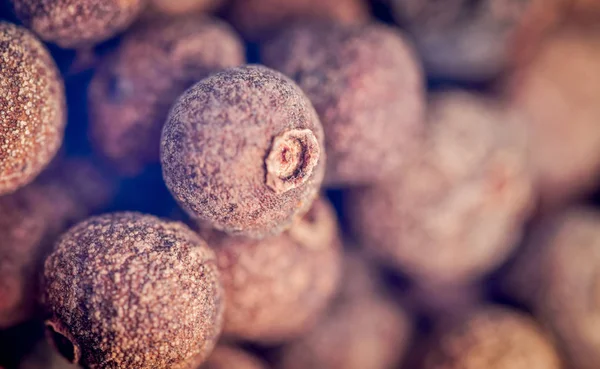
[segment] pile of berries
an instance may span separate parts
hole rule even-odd
[[[0,369],[309,369],[596,369],[600,362],[600,340],[596,319],[600,314],[600,214],[595,193],[600,186],[600,2],[589,0],[0,0]]]

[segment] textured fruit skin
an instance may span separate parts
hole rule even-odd
[[[106,205],[112,197],[114,192],[113,183],[91,163],[80,159],[71,159],[56,162],[33,182],[12,194],[0,197],[0,329],[14,326],[27,320],[37,313],[37,303],[39,292],[38,277],[43,265],[43,260],[52,251],[52,244],[67,227]]]
[[[187,88],[208,75],[222,69],[243,64],[245,59],[243,47],[240,39],[229,26],[218,20],[196,15],[154,19],[139,25],[126,34],[117,51],[102,62],[91,83],[88,96],[90,111],[90,137],[96,149],[124,174],[138,175],[146,166],[159,162],[160,136],[171,105]]]
[[[338,187],[371,183],[385,179],[402,168],[408,158],[415,153],[415,143],[421,139],[425,106],[424,84],[423,75],[411,46],[401,33],[383,25],[374,25],[350,27],[332,24],[305,23],[289,27],[265,46],[263,54],[263,62],[294,79],[312,101],[324,127],[326,147],[328,157],[325,183],[329,186]]]
[[[327,312],[312,329],[299,339],[292,342],[283,348],[280,369],[301,369],[305,368],[324,369],[389,369],[398,367],[410,342],[412,326],[409,316],[400,306],[382,292],[370,267],[356,255],[346,256],[341,288],[336,298],[328,308]]]
[[[29,183],[44,169],[55,155],[62,142],[66,120],[66,107],[63,83],[54,61],[45,47],[34,35],[24,28],[0,21],[0,191],[0,195],[8,194]]]
[[[461,283],[475,280],[503,262],[517,245],[523,226],[532,209],[533,199],[533,180],[529,171],[526,140],[518,115],[499,106],[492,101],[462,91],[448,91],[432,98],[427,125],[428,132],[418,160],[399,177],[372,187],[354,189],[347,195],[348,217],[352,228],[362,245],[384,262],[393,264],[422,282],[433,283]]]
[[[75,363],[90,368],[146,368],[150,369],[187,368],[204,360],[211,352],[220,334],[224,301],[214,254],[194,232],[181,223],[163,221],[151,216],[134,213],[117,213],[91,218],[75,226],[63,236],[45,263],[44,276],[45,291],[43,298],[49,317],[46,323],[50,336],[60,351]]]
[[[304,214],[317,196],[324,175],[325,161],[322,126],[309,100],[293,82],[279,73],[262,66],[247,66],[227,70],[208,77],[195,85],[179,98],[172,109],[162,133],[161,160],[164,179],[172,194],[189,214],[217,229],[230,233],[258,238],[277,234],[290,227],[293,221]],[[282,190],[269,185],[271,177],[287,173],[290,169],[294,170],[282,180],[293,184]],[[294,139],[287,145],[273,145],[288,133],[310,136],[310,143]],[[275,147],[281,150],[280,155],[272,156]],[[279,160],[279,165],[275,165],[274,159]],[[281,172],[269,169],[280,168]]]
[[[600,281],[600,215],[595,208],[576,207],[568,209],[545,220],[537,225],[529,243],[509,271],[505,288],[509,294],[532,308],[535,316],[553,331],[559,348],[567,359],[570,368],[595,369],[600,359],[600,339],[598,335],[598,324],[600,293],[598,288]]]
[[[203,365],[198,369],[267,369],[266,364],[249,353],[239,348],[233,346],[219,345],[215,349],[211,355]]]
[[[110,38],[127,28],[137,17],[146,4],[146,0],[10,0],[19,19],[29,28],[45,41],[54,43],[64,48],[74,48],[92,46]]]
[[[276,0],[232,0],[229,8],[228,17],[231,23],[247,38],[254,41],[267,39],[291,23],[314,20],[347,25],[364,24],[370,20],[369,8],[366,1],[362,0],[288,0],[284,1]]]
[[[600,106],[595,102],[600,90],[600,70],[596,67],[600,62],[600,28],[579,29],[565,27],[548,38],[541,47],[534,60],[518,69],[508,82],[507,91],[507,100],[513,108],[522,111],[527,118],[525,122],[530,131],[533,168],[538,177],[538,183],[542,204],[546,208],[554,208],[582,197],[594,190],[600,181],[598,174],[600,170]]]
[[[390,0],[396,19],[408,29],[422,58],[428,74],[432,76],[465,81],[486,81],[498,76],[518,62],[535,55],[536,47],[546,34],[558,24],[566,12],[568,4],[571,0],[486,0],[474,2],[467,0],[450,0],[446,1],[424,0]]]
[[[225,314],[224,335],[231,338],[271,344],[286,341],[299,336],[314,324],[333,296],[340,276],[341,258],[341,242],[338,235],[337,223],[333,209],[325,200],[319,198],[305,216],[294,224],[290,230],[280,235],[259,240],[240,237],[229,237],[223,234],[213,232],[205,237],[208,243],[215,251],[224,286],[227,304]]]
[[[483,307],[452,323],[446,324],[438,333],[425,357],[424,369],[477,369],[481,368],[498,369],[558,369],[562,368],[559,358],[551,342],[542,329],[529,317],[517,312],[498,307]]]

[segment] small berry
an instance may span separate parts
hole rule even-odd
[[[337,224],[333,210],[324,200],[317,200],[309,213],[300,220],[288,231],[280,235],[263,239],[259,241],[240,237],[232,237],[213,232],[205,237],[208,243],[215,251],[224,286],[227,304],[225,311],[224,328],[224,335],[228,337],[266,343],[276,343],[294,338],[310,328],[328,303],[335,291],[339,277],[341,258],[340,242],[337,231]]]
[[[319,115],[325,131],[325,143],[328,156],[325,183],[331,186],[344,186],[369,183],[384,179],[400,169],[408,157],[414,154],[415,142],[421,139],[425,103],[423,76],[410,46],[400,33],[386,26],[376,25],[349,27],[334,25],[304,23],[289,27],[264,48],[264,62],[294,79],[312,101]]]
[[[214,254],[196,234],[181,223],[162,221],[155,217],[134,213],[117,213],[92,218],[77,225],[61,237],[56,248],[45,262],[43,300],[49,314],[46,324],[50,337],[57,348],[70,362],[89,368],[186,369],[208,357],[220,334],[224,304],[221,285]]]
[[[0,195],[10,193],[30,182],[46,167],[58,150],[62,142],[66,120],[66,107],[63,83],[55,64],[45,46],[26,29],[0,21],[0,191]]]
[[[358,188],[349,192],[347,213],[353,229],[363,245],[386,263],[391,263],[412,276],[429,283],[461,283],[476,279],[489,272],[505,260],[516,246],[533,203],[533,183],[528,165],[526,138],[522,131],[519,116],[488,100],[465,92],[451,91],[435,96],[431,102],[427,126],[428,132],[419,158],[409,169],[388,181],[369,188]]]
[[[279,73],[261,66],[247,66],[226,70],[207,78],[195,85],[179,98],[172,110],[163,131],[161,154],[163,173],[167,186],[185,210],[193,217],[225,232],[258,238],[277,234],[290,227],[294,220],[307,212],[318,193],[324,173],[325,163],[322,126],[309,100],[293,82]]]

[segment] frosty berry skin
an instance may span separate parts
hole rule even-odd
[[[225,369],[229,368],[234,369],[267,369],[267,365],[251,354],[239,348],[232,346],[222,345],[217,346],[206,362],[197,369]]]
[[[66,108],[63,82],[52,58],[43,44],[29,31],[21,27],[0,21],[0,94],[0,195],[11,193],[30,182],[46,167],[58,150],[62,142],[66,120]]]
[[[546,211],[559,207],[571,201],[579,199],[592,192],[600,181],[599,177],[600,165],[600,127],[597,123],[600,116],[600,106],[595,101],[600,91],[600,72],[597,67],[600,62],[600,28],[583,28],[565,27],[548,37],[533,60],[517,69],[506,83],[506,102],[513,108],[522,112],[526,119],[524,123],[530,132],[533,169],[536,174],[542,205]]]
[[[293,78],[309,97],[318,113],[325,131],[325,140],[328,157],[325,184],[331,187],[345,187],[371,183],[383,180],[402,169],[408,158],[415,154],[415,143],[419,141],[424,130],[423,120],[425,104],[423,76],[411,46],[401,33],[390,27],[377,24],[353,27],[331,24],[302,23],[289,27],[267,44],[263,50],[263,59],[266,64]]]
[[[89,47],[108,39],[127,28],[137,17],[146,4],[146,0],[10,0],[19,19],[44,41],[54,43],[64,48]]]
[[[259,238],[280,233],[291,226],[292,222],[307,212],[317,195],[324,175],[325,155],[322,126],[309,100],[293,82],[281,74],[261,66],[246,66],[227,70],[206,78],[192,87],[177,100],[163,128],[161,154],[163,177],[172,194],[189,214],[217,229],[233,234]]]
[[[78,159],[69,159],[52,165],[34,182],[12,194],[0,197],[0,329],[11,327],[30,319],[37,313],[39,288],[38,277],[44,258],[51,252],[53,243],[67,227],[106,205],[113,195],[113,184],[92,163]]]
[[[78,224],[61,237],[54,251],[45,262],[43,301],[48,313],[46,324],[49,337],[57,348],[70,362],[90,368],[120,368],[185,369],[206,359],[214,347],[220,333],[224,304],[221,285],[214,254],[194,232],[181,223],[163,221],[152,216],[135,213],[115,213],[92,218]]]
[[[598,302],[600,294],[598,290],[600,274],[600,215],[596,209],[584,207],[575,207],[554,215],[537,224],[529,243],[509,271],[505,283],[505,289],[509,295],[516,298],[530,307],[537,318],[550,328],[570,368],[594,369],[600,359],[600,340],[597,335],[598,329],[597,321],[599,313]]]
[[[171,105],[190,86],[214,72],[243,64],[245,58],[242,42],[229,26],[220,21],[199,15],[186,15],[174,17],[163,17],[147,21],[135,27],[125,35],[118,49],[102,62],[89,87],[90,137],[97,151],[110,161],[121,173],[128,175],[140,174],[148,165],[159,163],[160,135]]]
[[[245,38],[252,40],[267,40],[294,22],[315,20],[329,23],[332,22],[346,25],[361,24],[368,22],[370,18],[368,3],[363,0],[288,0],[284,1],[276,0],[233,0],[229,6],[228,17],[233,26],[241,32]]]
[[[475,369],[479,368],[500,369],[558,369],[562,368],[560,360],[550,340],[541,327],[529,317],[520,313],[505,308],[488,306],[480,308],[452,322],[443,324],[439,329],[425,357],[423,369]]]
[[[319,199],[305,216],[294,224],[290,230],[280,235],[259,240],[240,237],[230,237],[215,232],[201,233],[215,251],[223,282],[227,304],[225,313],[223,333],[225,337],[269,344],[282,342],[298,337],[314,324],[333,296],[338,283],[341,264],[341,242],[338,235],[337,223],[333,209],[325,200]]]
[[[464,81],[487,81],[496,77],[512,67],[517,62],[526,59],[535,54],[536,47],[544,36],[559,23],[566,11],[569,0],[486,0],[475,2],[464,0],[439,1],[431,0],[414,1],[410,0],[390,0],[394,14],[400,24],[405,26],[413,39],[429,76]]]
[[[410,168],[398,177],[371,187],[353,189],[347,196],[347,214],[353,231],[363,246],[386,264],[391,264],[425,283],[460,284],[478,279],[502,263],[516,246],[533,205],[533,179],[528,166],[527,141],[518,115],[487,99],[461,91],[448,91],[433,97],[428,115],[426,139],[420,151],[420,157]]]

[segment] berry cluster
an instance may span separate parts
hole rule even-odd
[[[600,340],[596,321],[600,308],[600,216],[594,195],[600,183],[600,4],[593,0],[0,0],[0,369],[213,369],[226,368],[249,369],[596,369],[600,362]]]

